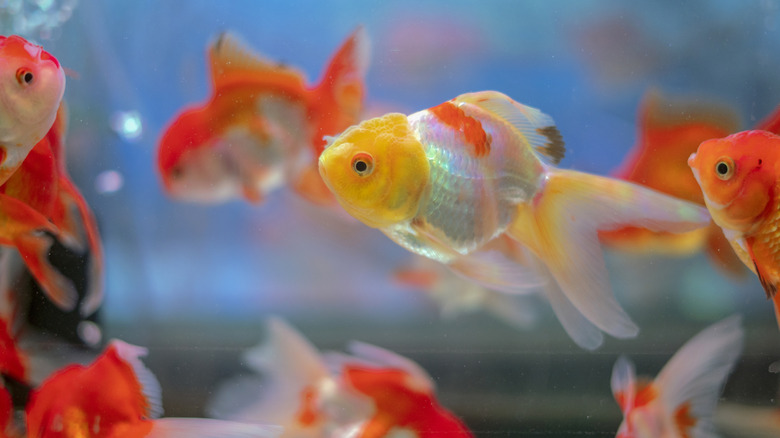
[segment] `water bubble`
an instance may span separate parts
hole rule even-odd
[[[133,141],[139,138],[143,134],[143,129],[141,117],[138,111],[130,110],[132,111],[121,111],[114,113],[111,117],[110,123],[113,130],[126,141]]]
[[[123,185],[123,176],[118,172],[114,170],[109,170],[101,172],[96,178],[95,185],[96,191],[101,194],[106,194],[113,193],[121,189]]]

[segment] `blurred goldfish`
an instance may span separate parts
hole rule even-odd
[[[63,70],[56,58],[38,46],[33,44],[18,36],[14,35],[8,37],[0,36],[0,184],[4,183],[21,164],[27,155],[37,142],[42,139],[52,125],[65,88],[65,79]]]
[[[702,141],[726,136],[738,130],[739,120],[736,114],[728,108],[703,102],[668,99],[657,92],[649,92],[644,97],[639,112],[637,144],[613,175],[617,177],[699,205],[704,205],[704,198],[687,165],[687,158],[694,153]],[[721,229],[713,222],[707,227],[685,233],[676,234],[651,231],[643,228],[627,227],[599,233],[602,243],[622,250],[655,252],[672,255],[690,255],[706,245],[708,255],[721,268],[730,274],[739,275],[745,272],[742,264],[731,249]]]
[[[551,118],[535,109],[519,104],[499,92],[487,91],[462,95],[435,107],[411,115],[391,114],[362,122],[333,139],[319,158],[320,174],[345,211],[370,226],[379,229],[398,244],[412,252],[442,262],[455,271],[487,287],[511,293],[525,293],[529,285],[537,286],[541,278],[549,280],[545,291],[564,328],[580,346],[593,349],[603,341],[599,329],[621,339],[635,336],[639,330],[612,295],[596,232],[627,225],[640,226],[656,231],[685,232],[707,225],[709,216],[704,208],[622,181],[553,167],[564,155],[563,141]],[[503,249],[487,250],[504,234],[531,250],[533,260],[516,260]]]
[[[355,341],[348,348],[349,354],[330,352],[321,354],[300,334],[280,319],[274,318],[268,321],[267,342],[245,354],[245,361],[250,367],[264,376],[261,390],[243,380],[238,381],[221,389],[210,408],[213,415],[237,421],[268,422],[283,424],[285,437],[347,437],[376,438],[411,432],[414,436],[425,437],[443,433],[455,436],[472,436],[464,424],[451,413],[439,405],[434,394],[435,385],[431,377],[415,362],[384,349]]]
[[[705,329],[683,345],[664,367],[654,381],[636,378],[633,363],[624,356],[620,357],[614,367],[611,380],[611,387],[615,398],[623,412],[624,418],[617,433],[618,438],[667,438],[680,437],[701,438],[714,436],[712,418],[718,398],[727,376],[733,368],[742,350],[743,334],[740,317],[730,317]]]
[[[322,136],[336,134],[360,120],[364,96],[364,77],[368,67],[369,45],[363,27],[355,30],[332,58],[317,86],[306,86],[303,73],[293,68],[270,61],[245,47],[229,34],[223,34],[208,48],[213,92],[207,102],[186,109],[171,122],[161,137],[158,153],[158,166],[166,191],[175,198],[201,202],[219,202],[243,196],[253,202],[260,202],[273,190],[286,184],[306,199],[321,204],[334,204],[332,197],[319,178],[315,162],[325,143]]]
[[[4,375],[9,376],[22,383],[27,382],[27,357],[20,349],[17,343],[16,337],[12,334],[12,330],[9,323],[4,319],[0,317],[0,375]]]
[[[256,425],[239,424],[205,419],[171,418],[156,419],[162,412],[160,385],[153,374],[142,364],[140,357],[146,355],[146,349],[113,340],[100,357],[88,366],[70,365],[56,372],[32,392],[26,410],[28,436],[81,438],[86,437],[140,438],[145,437],[272,437],[278,435],[278,428]]]
[[[753,130],[733,134],[724,138],[707,140],[700,145],[696,153],[690,156],[688,163],[703,192],[705,202],[715,223],[719,225],[742,262],[758,276],[768,298],[773,299],[777,318],[780,326],[780,297],[776,294],[780,280],[780,235],[777,230],[780,220],[780,204],[777,191],[780,172],[780,137],[767,131]]]
[[[17,202],[0,204],[0,219],[4,219],[6,224],[0,236],[0,243],[16,247],[29,270],[51,300],[66,311],[76,307],[78,295],[72,281],[59,272],[49,261],[48,257],[53,235],[69,248],[79,252],[90,249],[88,290],[80,309],[82,315],[89,315],[97,309],[102,301],[103,283],[103,258],[101,241],[94,216],[80,193],[68,176],[65,166],[63,148],[66,125],[66,111],[63,105],[57,113],[57,117],[45,137],[35,145],[14,174],[0,188],[0,196],[11,197]],[[36,218],[39,222],[29,222],[25,215]],[[41,233],[40,229],[52,234]]]

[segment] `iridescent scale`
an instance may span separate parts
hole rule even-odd
[[[466,142],[462,133],[442,123],[428,109],[409,116],[409,121],[425,150],[430,166],[429,184],[421,200],[419,213],[410,223],[397,227],[390,233],[394,240],[413,252],[445,262],[457,256],[467,254],[503,233],[514,218],[517,204],[531,200],[539,188],[544,174],[544,166],[524,138],[502,121],[471,105],[460,105],[466,114],[480,121],[489,139],[489,153],[478,156],[474,147]]]

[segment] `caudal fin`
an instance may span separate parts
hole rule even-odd
[[[320,124],[317,128],[313,142],[317,156],[323,151],[326,142],[322,137],[337,135],[348,127],[359,122],[363,107],[363,103],[365,96],[365,76],[369,66],[370,50],[370,43],[365,29],[361,26],[352,33],[333,56],[324,73],[318,87],[319,99],[317,103],[323,107],[318,110],[322,117]]]
[[[520,204],[515,222],[508,229],[509,235],[530,247],[546,266],[565,295],[582,315],[604,332],[619,338],[630,338],[638,334],[638,328],[618,303],[611,292],[608,275],[598,237],[598,230],[608,230],[628,225],[643,227],[654,231],[683,232],[706,226],[710,218],[705,208],[620,180],[577,172],[550,168],[545,186],[533,203]]]
[[[732,316],[705,329],[680,348],[664,367],[655,381],[660,396],[677,420],[683,414],[687,415],[686,427],[690,430],[680,431],[680,436],[709,436],[704,433],[713,433],[712,417],[721,391],[727,376],[733,368],[742,350],[744,336],[740,316]]]
[[[81,194],[69,178],[63,175],[59,181],[60,190],[55,211],[55,222],[63,235],[68,234],[76,245],[73,249],[82,250],[86,247],[89,251],[87,279],[87,292],[82,302],[80,311],[83,316],[88,316],[95,312],[102,302],[104,284],[103,251],[102,244],[96,220],[91,210]]]
[[[244,354],[244,363],[263,377],[262,381],[243,379],[236,384],[228,383],[220,389],[208,408],[210,415],[218,418],[236,421],[247,421],[282,425],[286,428],[296,427],[303,402],[305,392],[321,379],[328,376],[328,370],[315,347],[308,342],[304,337],[281,319],[272,317],[267,324],[267,336],[265,341]]]
[[[34,278],[53,302],[65,311],[70,311],[75,307],[77,299],[77,293],[73,283],[53,266],[48,259],[49,250],[53,242],[51,235],[58,235],[59,229],[39,212],[20,200],[5,194],[0,194],[0,220],[3,225],[0,231],[0,239],[5,240],[6,244],[12,244],[16,247]]]

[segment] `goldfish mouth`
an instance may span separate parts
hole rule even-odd
[[[703,197],[706,205],[710,208],[717,210],[721,210],[725,208],[731,204],[722,204],[714,201],[708,196],[706,192],[703,188],[700,176],[700,173],[698,169],[695,165],[696,153],[692,153],[687,162],[692,172],[694,177],[702,192]]]

